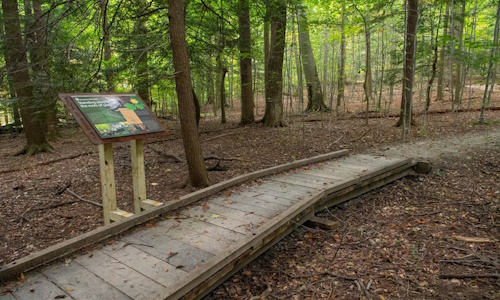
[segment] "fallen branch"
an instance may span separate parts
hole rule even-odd
[[[203,142],[211,141],[212,140],[227,136],[232,135],[240,132],[235,131],[237,132],[233,132],[225,134],[218,135],[210,138],[205,139]]]
[[[179,157],[173,154],[166,153],[159,149],[154,148],[156,147],[149,146],[149,148],[153,150],[155,152],[161,156],[166,158],[169,159],[173,159],[175,163],[176,162],[181,163],[185,163],[185,161]]]
[[[103,205],[99,203],[92,201],[86,199],[80,196],[68,188],[65,191],[69,193],[79,199],[80,201],[88,203],[99,207],[103,207]]]
[[[35,208],[31,210],[33,211],[37,211],[51,209],[67,205],[72,204],[77,202],[75,199],[74,201],[64,202],[51,205],[43,207]]]
[[[494,242],[496,241],[489,239],[491,238],[485,238],[471,237],[467,237],[455,235],[452,237],[458,241],[462,241],[472,243],[489,243]]]
[[[350,142],[354,142],[359,140],[365,136],[370,132],[372,128],[369,128],[364,134],[357,138],[351,140]]]
[[[458,279],[477,278],[495,278],[500,279],[500,274],[492,273],[488,273],[484,274],[441,274],[438,276],[442,279]]]

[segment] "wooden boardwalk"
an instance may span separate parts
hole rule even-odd
[[[235,192],[204,199],[163,216],[160,221],[142,226],[103,247],[95,247],[87,253],[71,256],[25,274],[25,279],[22,283],[1,285],[0,292],[8,290],[0,296],[0,300],[15,299],[177,299],[181,297],[200,298],[270,247],[320,210],[344,201],[407,175],[414,164],[411,160],[361,155],[356,155],[333,160],[260,179],[258,183],[241,185]]]

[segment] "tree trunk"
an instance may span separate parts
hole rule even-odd
[[[461,101],[462,91],[461,93],[462,85],[462,58],[461,51],[462,53],[463,35],[463,31],[465,19],[465,10],[466,2],[465,0],[461,0],[462,4],[460,15],[457,18],[456,26],[457,26],[455,35],[458,40],[458,45],[457,50],[458,56],[456,60],[455,88],[455,96],[453,100],[456,105],[460,105]]]
[[[114,92],[115,87],[114,86],[114,82],[113,73],[111,67],[107,64],[111,59],[112,54],[111,51],[110,43],[109,28],[107,18],[107,12],[108,4],[109,0],[100,0],[100,5],[102,28],[102,45],[104,53],[104,58],[105,66],[104,70],[107,87],[107,92]]]
[[[308,93],[308,102],[306,110],[309,111],[329,111],[329,109],[324,102],[324,97],[314,57],[309,35],[308,21],[304,7],[299,7],[297,13],[299,37],[299,47],[302,60],[303,69],[306,81]]]
[[[209,185],[208,175],[206,169],[197,129],[194,103],[192,91],[190,70],[185,32],[184,17],[184,1],[173,0],[169,0],[169,11],[168,11],[170,35],[175,73],[176,87],[181,125],[181,132],[188,166],[190,182],[195,187],[204,187]]]
[[[484,114],[486,106],[487,101],[488,87],[490,79],[492,73],[493,63],[497,47],[498,41],[499,28],[500,10],[500,0],[497,5],[496,19],[495,23],[493,43],[491,47],[489,63],[488,68],[487,78],[484,92],[479,120],[480,125],[485,123],[485,116]]]
[[[36,78],[35,91],[42,101],[45,108],[46,116],[46,125],[45,129],[49,139],[56,139],[59,135],[56,128],[58,122],[57,113],[57,101],[52,93],[50,77],[50,67],[46,47],[47,41],[46,28],[44,22],[40,0],[33,0],[34,24],[36,39],[33,50],[34,54],[33,68]]]
[[[426,97],[425,111],[429,111],[428,110],[430,106],[431,98],[432,85],[436,76],[437,65],[438,53],[438,42],[439,30],[441,18],[441,7],[436,31],[436,35],[433,47],[434,53],[434,55],[432,63],[432,67],[431,76],[428,82]],[[431,42],[432,40],[432,35],[433,33],[431,29],[431,31]]]
[[[338,80],[337,103],[337,113],[340,106],[344,98],[345,88],[345,72],[346,48],[345,25],[345,1],[342,1],[342,9],[341,32],[340,55],[338,75]]]
[[[220,76],[221,76],[220,80],[220,84],[219,88],[220,94],[221,116],[221,123],[224,124],[226,123],[226,119],[225,110],[226,102],[225,83],[225,77],[228,70],[226,67],[222,67]]]
[[[363,84],[365,94],[366,108],[366,125],[368,125],[369,115],[369,108],[370,102],[372,98],[372,82],[371,59],[371,51],[370,34],[370,30],[369,26],[365,23],[365,40],[366,46],[365,75],[364,86]]]
[[[295,28],[293,22],[292,24],[292,51],[294,54],[296,70],[297,70],[297,86],[298,98],[300,106],[301,111],[305,110],[304,109],[304,106],[303,83],[302,66],[300,56],[297,49],[297,40],[295,34]]]
[[[142,99],[148,105],[152,108],[153,106],[152,99],[150,99],[149,87],[148,54],[148,44],[147,37],[148,31],[146,26],[147,24],[147,16],[137,16],[135,22],[134,26],[134,30],[136,37],[136,53],[135,62],[136,66],[137,86],[137,90],[138,94]],[[137,2],[138,7],[138,13],[142,12],[144,8],[148,5],[145,0],[141,0]]]
[[[410,124],[415,124],[414,120],[412,120],[412,97],[414,78],[415,55],[416,43],[416,33],[418,18],[418,0],[409,0],[407,10],[407,27],[405,51],[405,66],[403,76],[402,98],[401,105],[401,114],[396,126],[400,126],[403,125],[406,130],[410,128]]]
[[[16,0],[2,0],[2,7],[4,18],[4,25],[6,36],[6,61],[8,61],[9,68],[7,71],[13,75],[16,92],[21,114],[24,130],[27,142],[23,152],[30,155],[40,152],[50,151],[51,148],[46,139],[45,133],[43,129],[44,127],[38,115],[40,111],[33,102],[33,89],[28,69],[28,64],[26,56],[26,50],[22,40],[21,29],[18,12],[18,4]]]
[[[271,5],[271,39],[270,43],[269,56],[265,96],[266,96],[266,108],[264,117],[262,121],[266,127],[274,127],[283,126],[283,103],[282,99],[283,79],[282,74],[286,32],[286,4],[282,1],[273,1]]]
[[[241,96],[241,118],[240,123],[241,125],[250,124],[255,121],[254,110],[254,102],[252,86],[252,69],[251,46],[251,33],[250,26],[249,5],[248,0],[239,0],[239,30],[240,36],[239,40],[240,60]]]
[[[323,92],[324,98],[327,98],[327,74],[328,66],[329,46],[329,28],[325,28],[324,37],[324,43],[323,64],[323,74],[322,78],[323,82]]]
[[[446,52],[446,43],[443,43],[441,47],[440,53],[438,73],[437,94],[437,101],[442,101],[444,97],[444,74],[446,58],[445,56]],[[444,18],[444,28],[443,37],[447,36],[448,32],[449,12],[449,6],[447,2],[446,6],[446,10]]]

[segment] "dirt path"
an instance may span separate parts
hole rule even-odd
[[[449,136],[440,140],[432,139],[422,140],[420,141],[403,143],[387,147],[381,147],[371,151],[366,151],[369,153],[383,154],[389,156],[398,156],[435,161],[458,156],[463,155],[468,151],[472,151],[477,148],[492,148],[496,147],[500,152],[500,128],[492,128],[492,131],[469,134]]]

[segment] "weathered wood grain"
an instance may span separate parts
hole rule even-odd
[[[47,277],[40,273],[35,273],[29,275],[24,282],[17,286],[17,290],[13,294],[16,299],[20,300],[43,299],[54,299],[58,296],[60,297],[64,296],[66,300],[67,299],[72,299],[66,292],[64,289],[62,289],[50,281]]]
[[[125,242],[119,242],[107,246],[102,249],[103,252],[110,256],[110,257],[139,272],[145,276],[165,286],[179,278],[185,274],[185,272],[168,263],[153,256]]]
[[[121,291],[133,299],[146,299],[155,294],[155,291],[162,289],[162,285],[145,276],[99,250],[94,250],[89,255],[76,257],[75,261],[117,289]]]
[[[171,238],[161,233],[149,231],[138,238],[136,235],[124,237],[123,241],[130,243],[135,247],[149,254],[174,266],[178,271],[187,272],[193,270],[199,265],[210,259],[214,255],[205,251],[198,249],[193,246]]]
[[[67,265],[62,264],[58,264],[47,269],[41,272],[46,276],[54,283],[73,298],[79,300],[91,300],[114,299],[133,299],[120,291],[79,264],[74,262]]]

